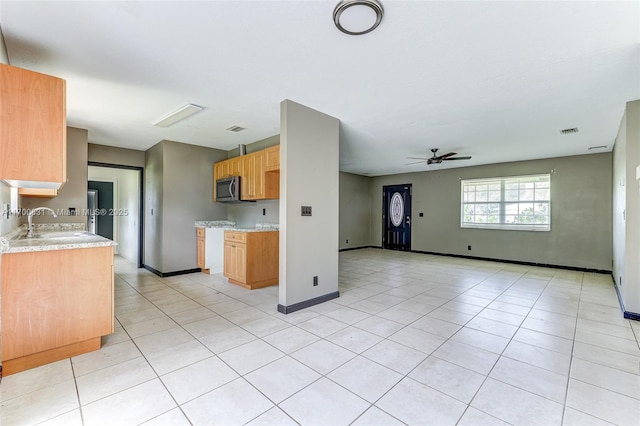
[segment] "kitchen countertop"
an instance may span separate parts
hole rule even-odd
[[[195,221],[195,228],[221,228],[225,230],[235,231],[242,232],[254,232],[275,231],[279,231],[279,223],[256,223],[255,228],[240,228],[236,227],[236,222],[232,221],[225,220],[207,221],[205,220]]]
[[[31,238],[26,238],[27,226],[23,225],[0,238],[0,254],[5,253],[17,253],[84,248],[89,248],[109,246],[116,246],[115,242],[101,236],[89,233],[84,230],[84,224],[54,224],[38,224],[34,225],[34,231],[35,237]],[[51,234],[49,238],[45,234]]]
[[[195,222],[195,228],[228,228],[232,229],[236,227],[236,222],[232,221],[224,220],[199,220]]]
[[[279,231],[279,229],[271,228],[235,228],[231,229],[227,229],[227,231],[242,232],[275,232]]]

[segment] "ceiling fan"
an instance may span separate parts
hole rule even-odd
[[[434,148],[430,150],[433,154],[433,156],[429,158],[419,157],[407,157],[407,159],[412,159],[421,160],[414,162],[406,164],[408,165],[415,164],[423,162],[427,162],[428,165],[435,164],[440,164],[444,161],[459,160],[468,160],[472,158],[471,156],[456,157],[452,157],[458,154],[453,152],[441,155],[437,155],[438,148]]]

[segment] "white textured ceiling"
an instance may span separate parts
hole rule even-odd
[[[68,124],[89,129],[89,142],[145,150],[164,138],[226,150],[279,133],[279,102],[287,98],[341,119],[340,170],[374,175],[589,153],[589,146],[604,145],[611,150],[626,102],[640,98],[640,10],[638,1],[523,1],[414,1],[382,0],[386,15],[377,30],[364,36],[347,36],[332,25],[334,1],[169,1],[108,2],[0,1],[0,20],[11,64],[58,76],[67,80]],[[440,166],[408,165],[407,156],[426,156],[436,146],[443,153],[451,151],[473,156],[473,160],[446,163]],[[188,102],[206,107],[205,111],[164,130],[150,123]],[[224,130],[233,124],[248,128],[239,134]],[[578,127],[580,133],[562,136],[560,129]]]

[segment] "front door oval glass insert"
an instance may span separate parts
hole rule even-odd
[[[392,195],[389,205],[389,213],[391,220],[392,224],[396,227],[400,226],[403,221],[404,215],[404,201],[401,194],[397,192]]]

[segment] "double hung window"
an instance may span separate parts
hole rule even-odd
[[[466,180],[461,180],[461,228],[481,228],[538,231],[549,231],[551,219],[550,210],[550,174]]]

